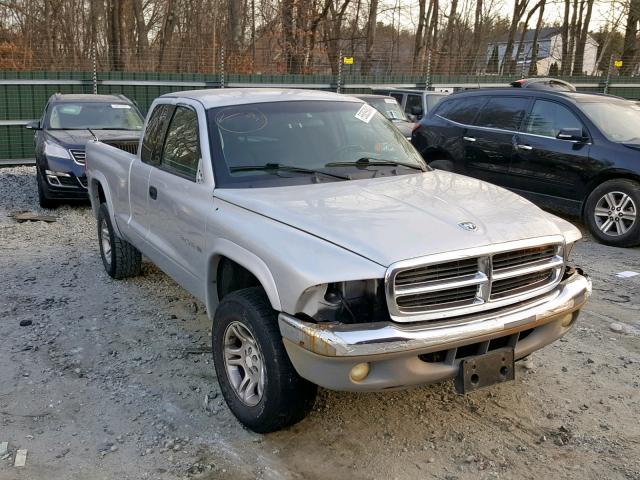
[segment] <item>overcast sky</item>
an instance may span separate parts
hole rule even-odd
[[[418,13],[418,0],[384,0],[380,2],[383,9],[379,19],[385,23],[398,23],[397,11],[393,13],[393,6],[402,5],[400,22],[403,27],[410,30],[415,29]],[[619,19],[624,12],[624,6],[627,0],[596,0],[590,26],[590,31],[596,31],[608,24],[612,24],[615,20]],[[564,12],[564,0],[548,0],[545,10],[545,20],[548,24],[561,23]],[[485,0],[485,4],[493,2],[504,17],[510,17],[513,9],[514,0]],[[619,29],[624,29],[624,17],[618,24]],[[441,9],[448,5],[450,1],[441,2]],[[530,0],[530,4],[535,4],[536,0]],[[459,4],[465,3],[460,0]]]

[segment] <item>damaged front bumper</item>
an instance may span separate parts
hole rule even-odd
[[[507,346],[512,347],[517,360],[558,339],[570,329],[591,292],[591,280],[578,269],[568,269],[568,273],[553,291],[539,298],[509,308],[441,321],[422,322],[414,324],[399,324],[392,322],[353,324],[318,324],[307,322],[286,314],[279,314],[279,324],[285,346],[295,368],[301,376],[325,388],[350,391],[368,391],[403,387],[434,382],[454,377],[462,358],[486,353],[492,349]],[[367,362],[369,374],[363,380],[355,381],[349,376],[354,366]]]

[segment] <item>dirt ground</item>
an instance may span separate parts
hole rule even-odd
[[[57,218],[56,223],[17,223],[8,214],[23,210],[39,212],[33,167],[0,169],[0,444],[8,441],[8,452],[0,457],[0,479],[92,480],[103,479],[513,479],[640,479],[640,277],[616,278],[617,271],[640,271],[640,249],[618,249],[599,245],[587,237],[577,245],[573,258],[593,279],[594,293],[576,326],[564,339],[536,353],[517,368],[516,381],[463,396],[456,395],[450,383],[380,394],[339,393],[321,390],[313,414],[287,431],[261,436],[244,429],[229,412],[220,393],[210,356],[210,325],[202,305],[151,264],[146,263],[143,277],[117,282],[106,275],[98,253],[95,222],[87,205],[67,206],[48,212]],[[28,449],[26,467],[13,467],[16,449]]]

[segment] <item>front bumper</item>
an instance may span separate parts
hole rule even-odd
[[[442,321],[423,322],[415,324],[398,324],[393,322],[354,324],[316,324],[303,321],[286,314],[280,314],[279,323],[285,347],[294,366],[301,376],[325,388],[350,391],[367,391],[407,387],[413,385],[431,383],[454,377],[457,373],[460,360],[471,355],[483,354],[492,349],[507,346],[514,347],[515,359],[520,359],[560,338],[570,329],[591,292],[591,281],[580,270],[570,269],[563,280],[553,291],[539,298],[509,308]],[[348,374],[354,366],[364,362],[369,363],[369,374],[363,381],[353,381]]]

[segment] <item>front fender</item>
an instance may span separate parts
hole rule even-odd
[[[240,265],[252,273],[258,280],[264,288],[273,309],[280,312],[282,309],[276,284],[271,272],[265,262],[255,254],[235,243],[229,240],[222,238],[217,238],[211,245],[212,249],[207,263],[208,267],[206,273],[206,296],[207,311],[212,318],[219,301],[216,285],[217,280],[216,275],[220,258],[226,257]]]

